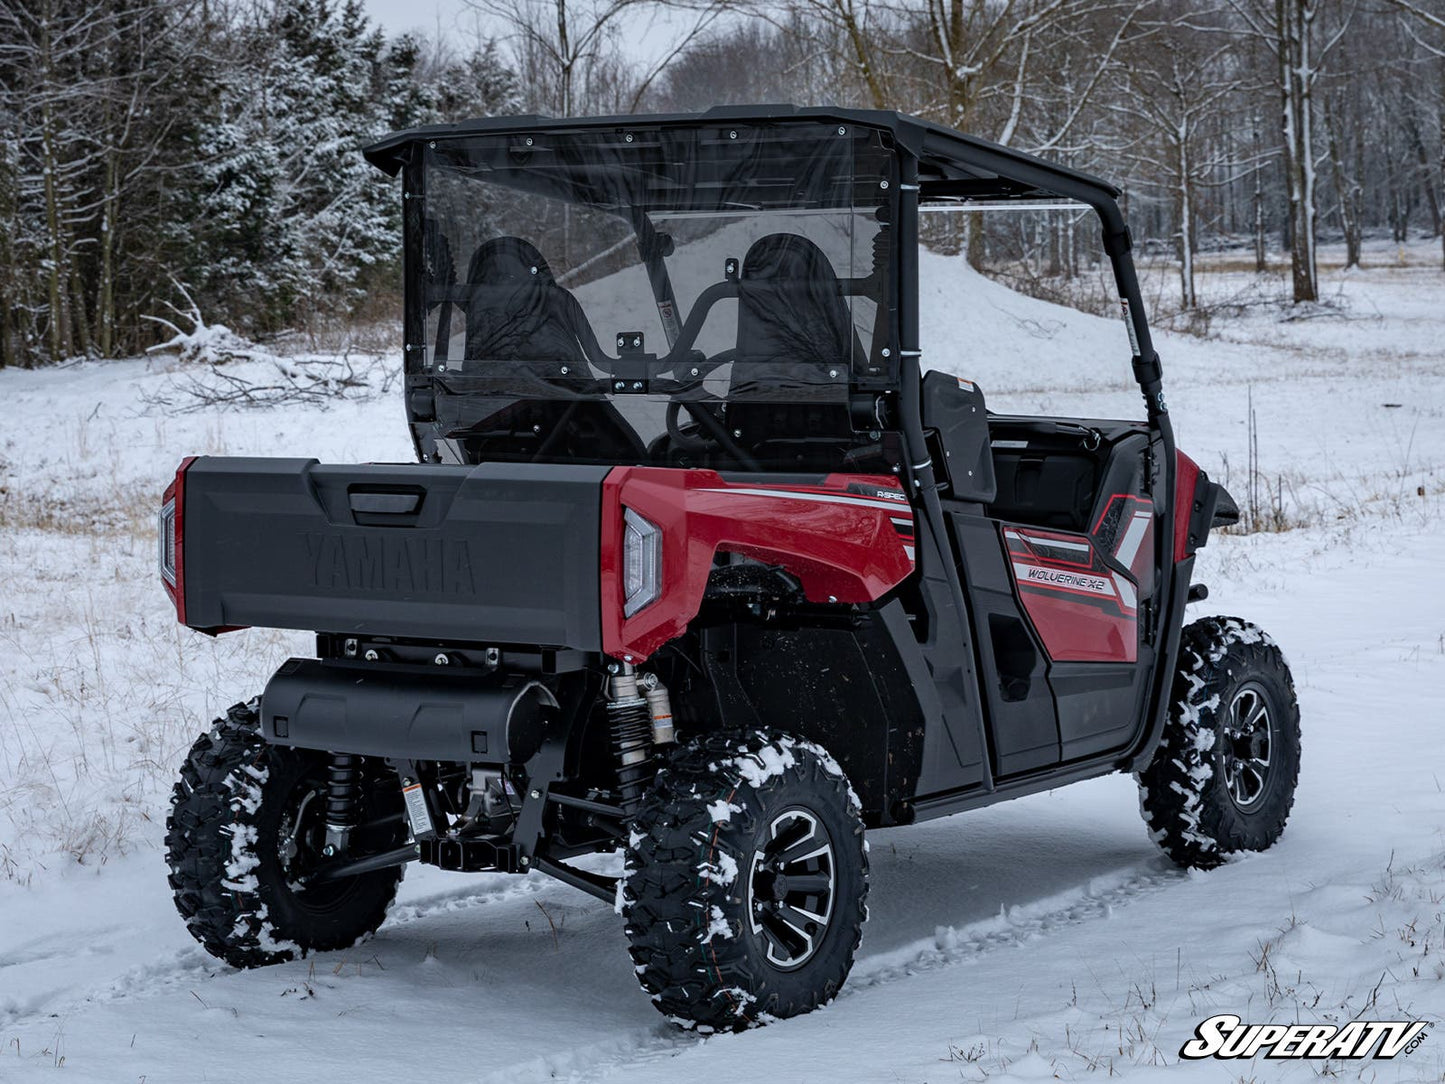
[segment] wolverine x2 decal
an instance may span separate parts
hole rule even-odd
[[[1050,658],[1056,661],[1136,662],[1137,658],[1137,615],[1141,568],[1152,561],[1153,518],[1151,502],[1131,495],[1117,495],[1108,502],[1090,536],[1008,525],[1001,528],[1016,591]],[[1146,581],[1142,586],[1146,594],[1151,586]]]

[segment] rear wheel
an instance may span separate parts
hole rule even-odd
[[[1184,628],[1169,720],[1161,743],[1149,767],[1137,775],[1143,816],[1155,841],[1180,866],[1209,869],[1220,864],[1229,853],[1266,850],[1281,836],[1292,806],[1300,762],[1299,714],[1292,677],[1279,646],[1258,627],[1235,618],[1210,617]]]
[[[167,857],[175,902],[191,933],[211,954],[237,967],[256,967],[319,951],[346,948],[376,929],[383,920],[403,874],[400,866],[329,881],[308,883],[309,876],[324,865],[326,755],[267,744],[260,736],[255,704],[235,706],[192,746],[174,790],[167,834]],[[353,832],[353,847],[374,853],[400,846],[406,835],[399,790],[387,773],[364,764],[359,795],[360,827]]]
[[[661,772],[631,826],[621,904],[638,978],[661,1012],[680,1024],[715,1030],[734,1030],[805,1012],[832,999],[846,978],[860,940],[867,889],[866,847],[858,803],[837,763],[820,747],[777,734],[759,732],[742,735],[710,735],[680,749]]]

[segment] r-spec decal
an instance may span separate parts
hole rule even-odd
[[[907,496],[900,490],[875,487],[867,487],[859,485],[848,486],[847,492],[876,499],[880,499],[902,504],[908,504]]]
[[[407,538],[394,533],[351,534],[308,532],[304,537],[307,561],[304,567],[310,570],[312,587],[329,590],[368,591],[393,593],[414,592],[475,595],[476,589],[470,550],[466,540]]]

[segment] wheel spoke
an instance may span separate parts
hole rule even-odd
[[[785,871],[787,867],[795,866],[816,858],[827,855],[831,852],[831,846],[826,842],[821,842],[810,839],[801,842],[780,856],[777,862],[778,867]]]
[[[1265,785],[1265,774],[1252,763],[1241,764],[1241,778],[1247,773],[1254,778],[1254,784],[1251,790],[1251,801],[1255,800],[1263,792]]]
[[[1267,711],[1266,706],[1262,698],[1254,697],[1252,706],[1245,720],[1244,727],[1247,732],[1252,733],[1259,729],[1261,721],[1265,720]]]
[[[809,911],[804,908],[783,902],[777,905],[777,912],[780,919],[791,927],[798,930],[802,935],[811,938],[811,934],[807,931],[809,926],[820,927],[826,922],[825,916]]]
[[[765,909],[761,917],[759,928],[768,946],[767,950],[769,958],[778,963],[788,963],[800,950],[800,946],[795,941],[796,936],[791,929],[777,919],[769,910]]]
[[[805,924],[796,924],[783,915],[783,908],[776,906],[766,906],[763,913],[762,925],[765,937],[779,949],[774,962],[789,964],[812,953],[814,938],[807,932]]]
[[[788,835],[797,837],[788,839],[778,848],[768,855],[766,860],[780,869],[794,865],[828,852],[830,848],[827,840],[819,838],[815,823],[800,819],[796,822],[801,832],[794,828]]]

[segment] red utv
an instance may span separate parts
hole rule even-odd
[[[194,458],[182,463],[162,509],[162,575],[182,623],[209,634],[253,625],[316,631],[316,657],[285,661],[256,700],[233,708],[191,749],[175,791],[167,844],[176,903],[193,934],[215,955],[241,968],[348,945],[377,928],[410,861],[458,871],[544,873],[618,905],[640,982],[661,1011],[683,1023],[727,1029],[810,1010],[838,992],[858,947],[868,882],[864,829],[930,819],[1118,770],[1136,774],[1151,835],[1177,863],[1203,868],[1278,839],[1291,805],[1299,757],[1298,711],[1288,667],[1267,635],[1234,618],[1185,623],[1195,550],[1238,514],[1227,494],[1176,448],[1116,190],[1102,181],[908,116],[837,109],[726,108],[694,116],[484,120],[397,133],[367,149],[368,160],[404,182],[405,402],[417,463],[334,467],[306,459]],[[1114,272],[1146,421],[995,415],[978,385],[927,367],[919,349],[919,214],[932,209],[1060,204],[1092,207]],[[620,877],[577,858],[613,850],[626,856]]]

